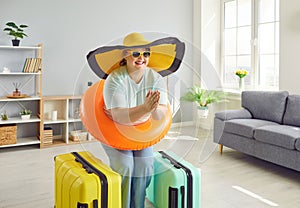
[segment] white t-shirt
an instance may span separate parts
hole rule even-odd
[[[109,74],[105,82],[104,87],[104,100],[106,109],[121,108],[131,108],[143,104],[148,91],[151,89],[160,91],[160,104],[168,104],[167,92],[167,88],[165,78],[152,69],[146,67],[142,80],[138,84],[133,81],[130,77],[126,69],[126,65]]]

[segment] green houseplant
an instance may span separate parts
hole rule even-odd
[[[181,97],[181,100],[184,101],[190,102],[194,102],[197,104],[198,112],[199,116],[203,117],[207,117],[208,113],[208,105],[213,103],[226,102],[226,93],[221,91],[211,90],[207,90],[202,88],[198,85],[194,85],[188,89],[188,92]]]
[[[26,120],[30,119],[30,118],[32,111],[28,109],[22,109],[20,112],[20,113],[22,120]]]
[[[8,32],[8,35],[14,37],[14,39],[12,41],[13,46],[19,46],[20,40],[21,39],[22,39],[26,36],[27,38],[27,34],[24,31],[23,29],[28,27],[28,26],[23,24],[19,25],[13,22],[7,22],[6,25],[7,27],[2,30]]]
[[[6,111],[5,110],[2,114],[1,112],[1,120],[6,121],[4,120],[8,120],[8,115]]]

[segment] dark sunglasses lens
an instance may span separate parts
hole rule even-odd
[[[136,58],[140,56],[140,52],[132,52],[132,56]]]
[[[145,58],[149,57],[150,56],[150,52],[144,52],[143,55]]]

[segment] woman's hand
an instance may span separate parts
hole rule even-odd
[[[105,112],[109,118],[110,118],[116,122],[127,125],[131,125],[140,123],[144,122],[149,116],[151,112],[154,119],[158,120],[165,116],[165,107],[161,105],[159,105],[160,96],[160,92],[159,91],[155,91],[149,90],[146,96],[145,100],[143,104],[135,107],[129,108],[123,108],[105,109]]]
[[[146,96],[145,101],[143,105],[143,106],[145,109],[146,113],[149,113],[155,110],[159,105],[160,96],[160,92],[157,90],[155,91],[149,90]]]

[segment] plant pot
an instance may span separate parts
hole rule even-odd
[[[12,45],[15,46],[19,46],[20,42],[21,41],[17,39],[13,39],[12,41]]]
[[[30,114],[28,115],[21,115],[22,120],[29,120],[31,116]]]
[[[209,111],[208,107],[206,106],[202,107],[204,106],[198,106],[197,109],[197,113],[199,118],[207,118]]]

